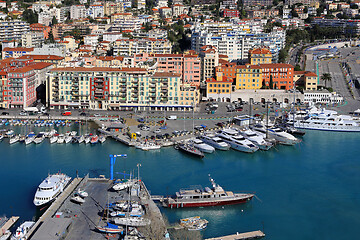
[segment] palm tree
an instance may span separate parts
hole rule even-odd
[[[322,79],[325,83],[325,89],[327,86],[327,84],[326,84],[329,80],[329,83],[332,79],[331,75],[328,73],[324,73],[321,77],[321,81]]]

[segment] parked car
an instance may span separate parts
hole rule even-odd
[[[100,117],[100,114],[96,113],[94,113],[93,116],[96,117]]]
[[[161,133],[161,130],[159,129],[157,129],[152,132],[159,134],[157,133]]]
[[[9,115],[9,113],[7,112],[2,112],[2,115]]]
[[[81,116],[86,116],[86,113],[85,112],[81,112],[80,115]]]
[[[28,115],[26,111],[22,111],[18,114],[22,116],[27,116]]]
[[[176,130],[172,132],[175,136],[178,136],[181,132]]]
[[[141,123],[145,122],[145,119],[141,118],[137,119],[137,121]]]
[[[72,115],[71,111],[64,111],[64,113],[63,111],[61,115],[64,116],[71,116]]]
[[[215,126],[223,127],[225,125],[221,122],[219,122],[215,124],[217,125]]]
[[[203,131],[205,129],[201,126],[195,126],[194,129],[199,131]]]
[[[138,125],[138,128],[142,129],[145,125],[146,124],[142,124],[142,123]]]
[[[166,118],[169,120],[176,120],[177,118],[177,116],[175,115],[171,115]]]
[[[150,129],[150,127],[146,126],[144,126],[140,129],[144,131],[149,131]]]

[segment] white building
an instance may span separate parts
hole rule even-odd
[[[27,32],[22,35],[22,47],[30,48],[33,47],[40,47],[44,41],[44,33],[42,32]]]
[[[335,92],[330,92],[326,90],[322,90],[318,91],[304,91],[304,103],[321,103],[325,104],[342,103],[344,100],[344,98],[340,95]]]
[[[168,1],[166,0],[157,0],[156,3],[157,8],[166,7],[168,7]]]
[[[66,53],[66,49],[64,45],[56,44],[45,44],[41,46],[43,47],[34,48],[34,49],[31,53],[31,55],[54,55],[58,56],[65,57]]]
[[[70,8],[70,18],[73,19],[79,19],[86,18],[87,14],[87,11],[84,5],[72,5]]]
[[[119,39],[122,39],[123,37],[123,33],[121,32],[107,32],[109,33],[104,33],[103,36],[103,41],[106,41],[113,42]]]
[[[256,47],[268,47],[273,55],[273,62],[277,62],[279,51],[284,47],[285,41],[285,30],[274,28],[274,31],[270,33],[266,33],[252,32],[247,26],[228,23],[213,23],[211,24],[203,24],[199,26],[196,26],[192,32],[191,39],[192,49],[199,53],[202,46],[209,45],[215,46],[218,50],[219,54],[228,56],[230,61],[234,60],[245,61],[248,59],[248,51]]]
[[[84,36],[84,45],[89,45],[93,47],[95,47],[98,43],[98,38],[100,38],[96,35],[86,35],[88,36]]]
[[[2,42],[4,40],[20,40],[22,35],[24,32],[28,32],[30,29],[29,24],[26,22],[18,20],[12,20],[10,21],[0,21],[0,42]]]
[[[100,17],[104,17],[104,6],[100,4],[93,4],[95,5],[90,5],[88,9],[88,16],[89,16],[95,19],[96,18]]]

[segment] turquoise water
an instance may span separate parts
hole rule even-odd
[[[202,160],[185,155],[172,148],[168,148],[155,152],[145,152],[128,147],[108,139],[103,145],[51,145],[47,142],[37,145],[26,146],[20,143],[9,145],[7,139],[0,143],[0,187],[1,191],[0,206],[0,215],[20,215],[23,221],[32,218],[37,211],[32,202],[37,185],[49,174],[60,170],[74,177],[78,169],[80,177],[88,173],[93,177],[103,174],[109,177],[109,154],[128,154],[127,159],[117,159],[115,168],[117,173],[134,170],[136,175],[137,163],[141,163],[140,174],[153,195],[163,195],[172,194],[179,189],[193,185],[209,186],[208,173],[226,190],[237,192],[256,192],[257,197],[247,204],[232,206],[178,210],[174,209],[162,209],[171,224],[182,218],[197,215],[209,220],[208,228],[204,232],[204,237],[212,237],[239,232],[263,229],[267,235],[266,239],[348,239],[360,234],[360,190],[359,186],[360,180],[360,134],[308,131],[301,143],[295,146],[278,146],[270,151],[248,154],[232,151],[209,154]]]

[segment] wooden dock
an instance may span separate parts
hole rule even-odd
[[[206,239],[207,240],[243,240],[252,239],[256,239],[260,238],[265,237],[265,235],[262,231],[258,230],[258,231],[247,232],[243,233],[236,233],[236,234],[219,237]]]
[[[18,216],[14,216],[9,219],[8,220],[0,229],[0,237],[9,229],[18,221],[19,217]]]

